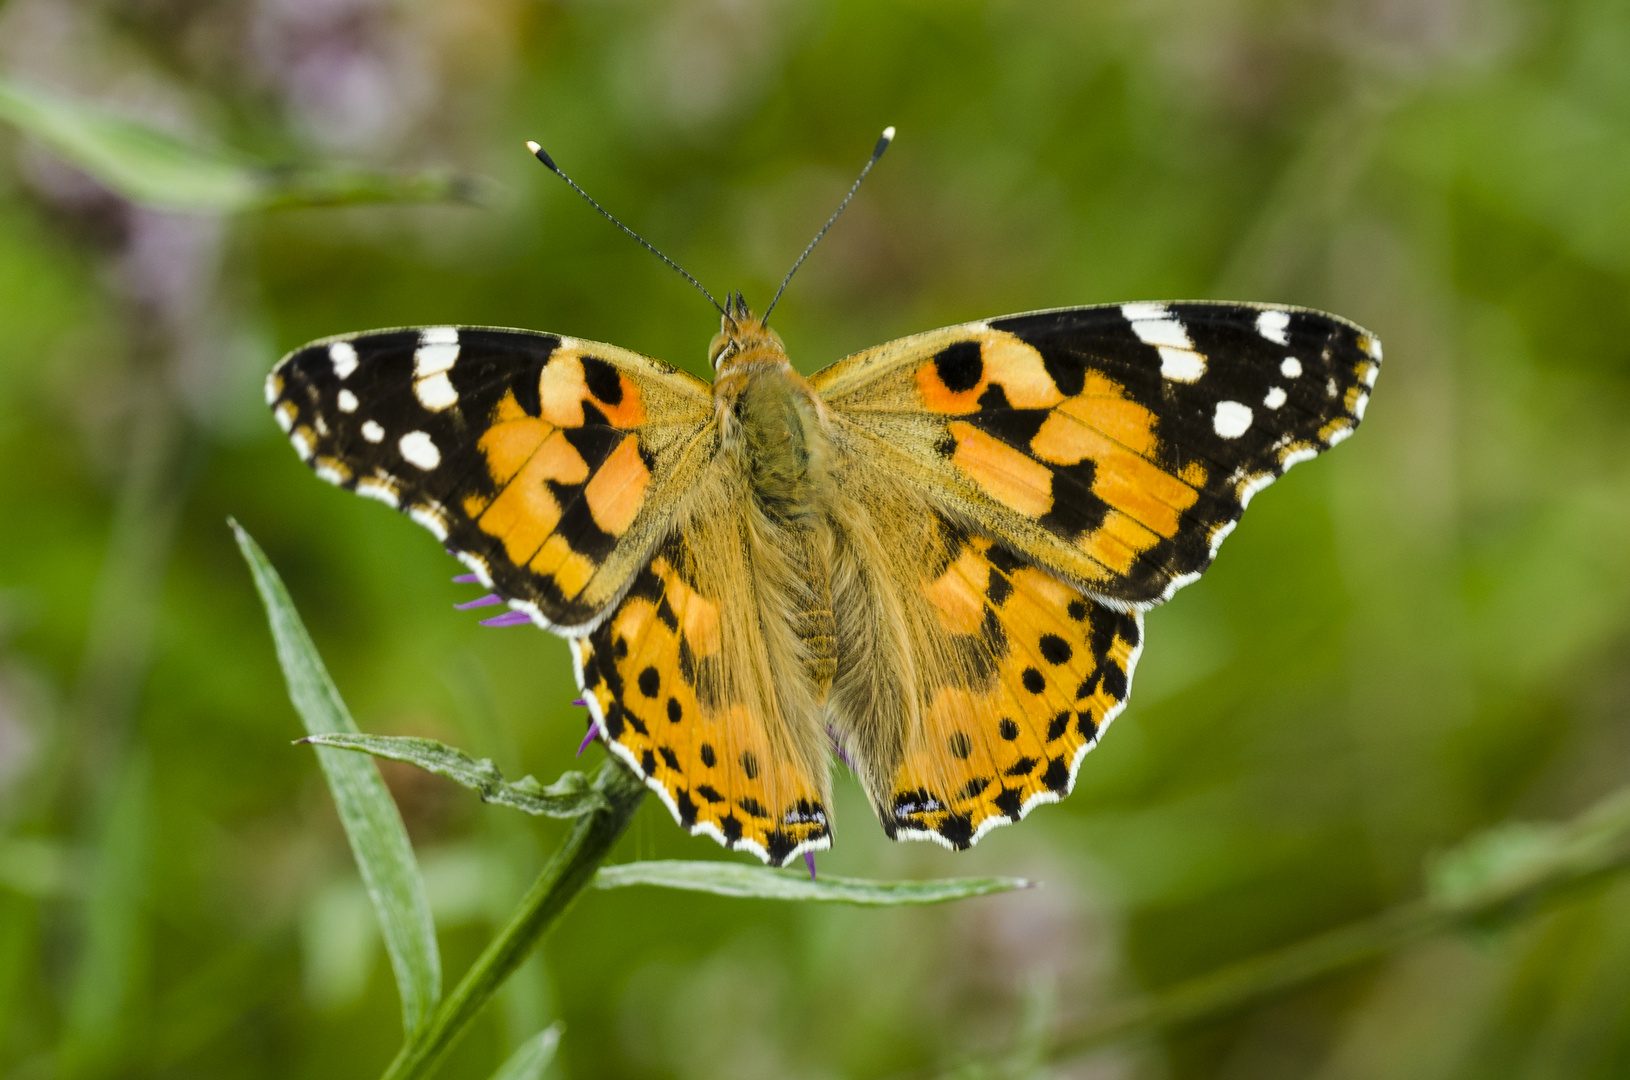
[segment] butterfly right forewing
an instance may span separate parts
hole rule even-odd
[[[1335,316],[1304,309],[1260,305],[1190,302],[1072,308],[1003,317],[918,335],[854,355],[811,377],[833,414],[834,441],[849,455],[881,462],[912,481],[929,499],[1110,603],[1144,606],[1159,602],[1203,571],[1255,492],[1292,466],[1344,440],[1360,423],[1381,361],[1375,336]]]

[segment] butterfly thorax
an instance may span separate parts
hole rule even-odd
[[[829,447],[819,399],[807,381],[793,369],[779,336],[748,315],[727,321],[711,350],[718,372],[714,385],[715,405],[724,452],[737,456],[750,487],[765,513],[776,521],[816,518],[822,513]]]

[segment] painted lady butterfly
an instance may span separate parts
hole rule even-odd
[[[443,326],[379,331],[320,340],[289,354],[268,377],[267,401],[301,457],[326,481],[388,503],[428,528],[517,614],[567,638],[597,735],[660,796],[681,826],[778,865],[831,843],[829,761],[833,749],[853,766],[889,836],[962,847],[1070,791],[1081,760],[1124,705],[1143,640],[1142,615],[1206,569],[1252,496],[1288,469],[1353,434],[1382,362],[1378,339],[1339,317],[1295,307],[1204,302],[1135,303],[1029,312],[936,330],[856,353],[806,379],[793,370],[781,340],[732,293],[710,349],[714,383],[615,346],[525,330]]]

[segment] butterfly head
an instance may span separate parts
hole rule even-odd
[[[784,346],[779,336],[752,313],[739,293],[731,293],[727,298],[720,332],[711,342],[709,352],[710,362],[716,371],[722,372],[729,368],[741,368],[765,365],[783,366],[788,363]]]

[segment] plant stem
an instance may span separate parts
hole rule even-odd
[[[1406,945],[1457,928],[1494,924],[1531,914],[1552,900],[1612,874],[1630,870],[1630,790],[1629,786],[1609,796],[1570,821],[1554,827],[1544,847],[1518,865],[1490,875],[1460,895],[1433,894],[1402,903],[1368,918],[1241,961],[1101,1014],[1087,1026],[1057,1038],[1050,1047],[1049,1059],[1056,1064],[1110,1043],[1233,1011],[1303,984],[1377,958]]]
[[[568,837],[541,872],[506,925],[418,1034],[408,1041],[384,1075],[383,1080],[416,1080],[428,1076],[473,1020],[585,886],[626,829],[647,790],[641,781],[617,760],[608,757],[595,778],[594,786],[605,798],[607,806],[577,819]]]

